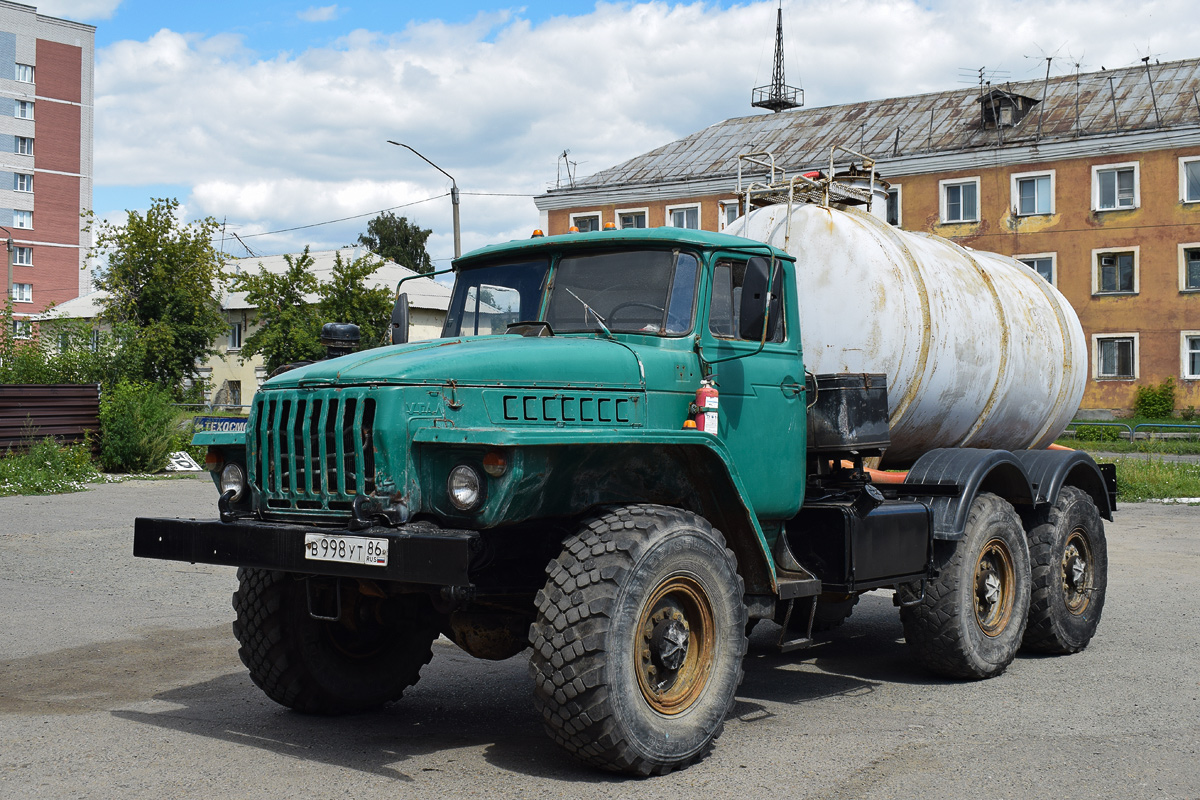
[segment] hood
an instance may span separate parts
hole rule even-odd
[[[377,348],[297,368],[268,381],[263,389],[326,385],[399,384],[444,384],[453,379],[458,385],[588,387],[638,391],[643,385],[642,367],[631,349],[614,340],[575,336],[531,337],[501,335],[497,336],[443,339]]]

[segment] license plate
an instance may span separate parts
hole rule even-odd
[[[380,566],[387,566],[388,550],[388,543],[386,539],[346,536],[337,536],[313,533],[308,533],[305,537],[305,559]]]

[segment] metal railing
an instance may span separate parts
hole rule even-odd
[[[1126,423],[1093,421],[1072,421],[1064,431],[1064,435],[1071,435],[1077,438],[1078,428],[1114,428],[1123,429],[1118,438],[1126,439],[1133,441],[1139,439],[1147,440],[1154,439],[1193,437],[1200,438],[1200,424],[1148,423],[1140,423],[1132,425]],[[1187,433],[1165,433],[1160,430],[1148,430],[1151,429],[1167,429],[1185,431]]]

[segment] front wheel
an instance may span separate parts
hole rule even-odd
[[[918,660],[934,673],[949,677],[979,679],[1000,675],[1012,661],[1021,644],[1029,608],[1031,578],[1029,549],[1020,520],[1010,503],[993,494],[981,494],[972,501],[962,541],[942,544],[953,549],[941,562],[938,577],[927,584],[925,596],[918,604],[901,607],[901,617],[907,642]]]
[[[747,615],[734,555],[705,520],[689,512],[666,507],[639,505],[620,508],[587,521],[578,533],[565,541],[563,553],[549,564],[547,585],[537,596],[537,619],[530,631],[536,707],[551,738],[577,757],[600,768],[643,775],[670,772],[703,756],[720,733],[741,680]]]

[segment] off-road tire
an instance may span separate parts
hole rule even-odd
[[[928,582],[922,602],[900,609],[906,639],[916,659],[929,670],[946,677],[970,679],[990,678],[1003,672],[1012,661],[1021,644],[1028,616],[1031,581],[1029,548],[1021,522],[1012,505],[997,496],[984,493],[973,499],[962,540],[954,543],[938,543],[938,577]]]
[[[232,629],[240,645],[238,652],[254,683],[277,703],[303,713],[330,715],[363,712],[399,698],[404,690],[418,681],[420,669],[432,659],[431,643],[439,636],[430,614],[422,612],[421,598],[382,600],[357,594],[356,586],[344,590],[343,618],[357,620],[359,631],[344,623],[319,620],[309,616],[305,580],[300,576],[276,571],[242,568],[238,570],[239,587],[232,597],[236,616]]]
[[[1103,522],[1092,497],[1076,487],[1063,487],[1056,502],[1046,511],[1041,521],[1028,532],[1032,567],[1032,597],[1023,646],[1027,651],[1058,654],[1074,653],[1085,648],[1092,639],[1101,618],[1107,585],[1107,549]]]
[[[719,533],[697,514],[649,504],[616,508],[585,521],[578,533],[565,540],[563,552],[547,566],[547,584],[536,596],[537,619],[530,629],[530,670],[535,682],[535,706],[550,737],[573,755],[596,767],[641,775],[662,774],[687,765],[706,754],[720,733],[741,681],[747,619],[742,578],[738,575],[736,560]],[[664,629],[687,622],[688,639],[681,667],[663,659]]]
[[[813,632],[824,632],[832,630],[840,626],[852,615],[853,611],[859,600],[859,594],[842,595],[831,593],[824,593],[819,596],[813,618]]]

